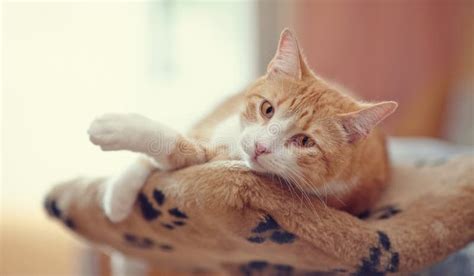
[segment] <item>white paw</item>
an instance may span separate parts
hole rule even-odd
[[[88,132],[90,140],[93,144],[100,146],[104,151],[115,150],[130,149],[133,139],[137,134],[138,127],[140,120],[145,119],[139,115],[131,114],[120,114],[108,113],[110,114],[105,114],[95,119],[90,126]]]
[[[109,220],[115,223],[122,221],[130,214],[137,196],[139,188],[145,183],[147,174],[143,174],[143,176],[140,176],[133,174],[122,175],[118,178],[112,179],[106,184],[106,190],[103,199],[103,209]]]
[[[135,162],[133,163],[120,174],[117,176],[108,180],[106,184],[106,188],[102,203],[103,209],[109,220],[115,223],[122,221],[130,214],[140,189],[141,189],[150,173],[155,167],[149,159],[145,158],[145,159],[140,158]]]
[[[119,200],[112,187],[110,187],[112,183],[108,183],[107,186],[106,191],[104,195],[103,202],[103,208],[104,212],[110,221],[114,223],[117,223],[125,219],[131,211],[133,205],[134,199],[126,199],[124,203],[123,200]]]

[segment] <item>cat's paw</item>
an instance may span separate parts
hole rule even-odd
[[[145,183],[148,176],[155,168],[154,164],[147,158],[140,158],[135,162],[133,163],[120,174],[108,180],[103,198],[102,205],[104,212],[109,219],[111,221],[115,223],[122,221],[130,214],[139,191]]]
[[[120,185],[126,185],[126,183],[113,183],[109,182],[107,185],[102,204],[103,210],[108,219],[113,223],[117,223],[123,220],[128,216],[131,211],[136,195],[128,195],[120,191]]]
[[[137,136],[140,121],[144,120],[144,117],[134,114],[122,114],[108,113],[110,114],[105,114],[95,119],[91,124],[88,130],[90,141],[94,144],[100,146],[102,150],[108,151],[115,150],[134,150],[134,137]]]

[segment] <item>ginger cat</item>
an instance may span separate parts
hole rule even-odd
[[[390,173],[384,136],[373,128],[398,108],[396,102],[367,103],[356,100],[337,87],[329,84],[313,74],[305,62],[293,33],[286,28],[281,35],[277,51],[264,76],[258,79],[241,94],[230,99],[199,124],[200,131],[188,136],[183,135],[159,123],[135,114],[106,114],[94,121],[89,130],[90,140],[104,150],[128,150],[144,154],[152,158],[141,158],[118,176],[109,180],[103,203],[104,211],[111,221],[118,222],[125,218],[131,210],[138,193],[151,171],[158,167],[164,170],[172,170],[220,159],[232,159],[245,160],[249,167],[257,173],[270,174],[308,196],[318,196],[325,200],[329,206],[356,214],[365,210],[377,200]]]

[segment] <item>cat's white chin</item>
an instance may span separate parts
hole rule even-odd
[[[240,158],[244,160],[247,166],[248,167],[252,170],[261,173],[271,173],[271,171],[265,163],[265,158],[269,158],[267,157],[261,157],[257,160],[256,160],[244,150],[243,149],[240,153]]]
[[[262,164],[257,161],[254,160],[250,158],[246,158],[246,162],[248,167],[253,170],[257,172],[264,173],[268,173],[268,169],[262,166]]]

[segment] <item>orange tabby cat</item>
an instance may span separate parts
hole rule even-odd
[[[152,159],[141,159],[108,183],[103,204],[105,212],[112,221],[120,221],[128,215],[139,191],[151,171],[157,166],[165,170],[171,170],[219,159],[244,159],[250,168],[259,173],[270,174],[308,195],[322,196],[328,205],[354,213],[360,213],[373,204],[381,192],[388,177],[389,169],[384,136],[373,128],[394,111],[398,105],[394,102],[367,103],[356,100],[337,87],[327,83],[313,74],[304,60],[295,37],[289,30],[283,30],[275,57],[268,66],[266,75],[258,79],[243,93],[226,102],[205,120],[201,122],[201,132],[185,136],[159,123],[135,114],[107,114],[94,121],[89,129],[90,139],[104,150],[129,150],[149,155]]]

